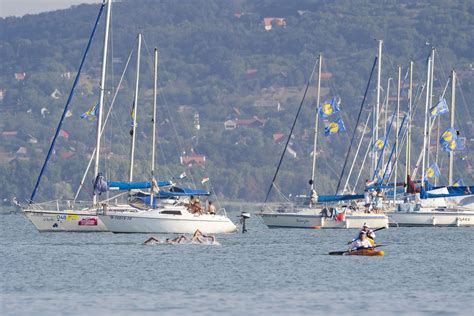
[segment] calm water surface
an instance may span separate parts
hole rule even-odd
[[[164,245],[146,246],[142,244],[148,235],[116,235],[109,233],[39,233],[21,214],[0,215],[0,311],[2,315],[35,314],[124,314],[137,313],[167,315],[213,314],[250,315],[328,314],[434,314],[438,315],[471,314],[474,309],[474,280],[473,276],[474,228],[393,228],[378,232],[377,239],[379,244],[385,244],[386,257],[355,257],[326,255],[330,251],[344,250],[346,242],[356,234],[357,230],[307,230],[285,229],[269,230],[254,215],[250,220],[248,233],[218,236],[221,246],[199,245]]]

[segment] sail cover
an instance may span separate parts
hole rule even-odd
[[[461,186],[455,187],[451,186],[451,187],[438,188],[434,190],[425,191],[424,189],[421,190],[420,197],[423,199],[434,198],[438,198],[451,197],[460,196],[473,195],[474,186]]]
[[[152,182],[150,181],[136,182],[129,182],[113,181],[109,181],[108,184],[108,188],[110,191],[121,190],[143,189],[147,189],[152,187]],[[163,180],[159,180],[161,181],[157,181],[158,186],[161,187],[173,185],[171,181]]]
[[[352,200],[363,199],[364,197],[364,195],[358,194],[356,195],[319,195],[317,201],[320,202],[324,202],[339,201]]]

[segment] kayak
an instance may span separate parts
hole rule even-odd
[[[368,256],[384,256],[384,252],[383,250],[369,249],[358,249],[360,250],[348,251],[350,252],[345,252],[344,255],[349,255]]]

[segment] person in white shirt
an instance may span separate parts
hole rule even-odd
[[[367,235],[365,232],[361,231],[358,238],[352,242],[349,249],[351,250],[349,251],[353,251],[361,249],[373,249],[373,245],[372,245],[367,237]]]

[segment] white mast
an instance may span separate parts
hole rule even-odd
[[[95,153],[94,178],[94,182],[97,177],[99,173],[100,151],[100,146],[102,126],[102,121],[104,102],[105,91],[106,77],[107,59],[108,51],[108,40],[109,36],[110,20],[112,0],[107,0],[107,8],[105,28],[104,37],[104,44],[102,64],[101,75],[101,79],[99,88],[100,90],[99,105],[97,119],[96,147],[97,149]],[[93,205],[97,205],[97,195],[93,194]]]
[[[452,91],[451,98],[451,108],[450,127],[454,129],[455,117],[455,98],[456,78],[456,74],[454,70],[452,70],[452,73],[451,78],[452,76],[451,87]],[[448,185],[451,186],[453,185],[453,170],[454,152],[450,150],[449,155],[449,159],[448,180]]]
[[[137,62],[136,65],[136,74],[135,91],[133,107],[132,112],[133,115],[132,120],[133,120],[131,133],[132,133],[131,151],[130,166],[129,181],[132,182],[133,180],[134,158],[136,133],[137,113],[138,101],[139,83],[140,65],[141,43],[141,35],[139,32],[138,37]]]
[[[318,73],[317,88],[317,98],[316,100],[317,108],[315,120],[314,139],[313,149],[312,166],[311,189],[311,196],[313,196],[315,185],[316,162],[317,150],[318,129],[319,123],[319,117],[320,95],[321,78],[322,58],[322,54],[320,54],[319,57]],[[310,205],[312,205],[312,201],[310,199]]]
[[[426,155],[427,151],[427,150],[428,122],[429,118],[428,114],[429,104],[429,95],[430,91],[429,91],[431,68],[431,57],[428,58],[427,75],[426,88],[427,88],[426,92],[425,113],[424,128],[424,132],[422,154],[422,184],[424,187]]]
[[[413,92],[412,87],[413,89],[413,65],[414,65],[413,61],[410,61],[409,76],[409,89],[408,93],[409,103],[408,128],[407,136],[406,149],[406,163],[405,178],[406,180],[408,176],[411,172],[411,138],[412,116],[412,110]]]
[[[400,102],[401,80],[401,68],[402,67],[398,66],[398,74],[397,95],[397,105],[395,134],[396,136],[395,150],[396,150],[395,156],[394,183],[394,203],[395,205],[396,195],[396,188],[398,172],[398,167],[399,145],[399,124],[400,126],[399,120]]]
[[[378,51],[378,61],[377,78],[376,101],[376,107],[374,121],[375,119],[374,136],[374,143],[379,139],[378,128],[379,130],[379,125],[380,103],[380,94],[381,82],[382,50],[383,40],[379,40]],[[377,163],[378,154],[376,150],[374,153],[373,170],[375,171]]]
[[[150,195],[150,203],[153,207],[154,190],[154,186],[153,184],[155,180],[155,157],[156,135],[156,129],[157,95],[157,81],[158,59],[158,50],[156,47],[154,50],[154,85],[153,108],[153,116],[152,123],[153,121],[152,136],[152,146],[151,169],[151,175],[152,185]]]
[[[427,88],[428,88],[429,96],[429,108],[431,109],[433,105],[432,103],[433,97],[433,91],[434,71],[434,60],[435,50],[436,49],[432,48],[431,56],[430,81]],[[426,165],[429,166],[430,164],[430,152],[431,134],[431,130],[432,126],[431,121],[431,115],[428,119],[429,124],[428,127],[427,155],[426,160],[427,160]]]
[[[389,76],[387,83],[386,97],[386,101],[385,106],[382,106],[383,109],[384,107],[384,135],[385,137],[388,133],[387,129],[388,119],[388,109],[389,105],[390,89],[390,82],[394,79],[390,77]],[[388,154],[388,150],[384,150],[384,153],[382,157],[382,166],[385,166],[385,158]]]

